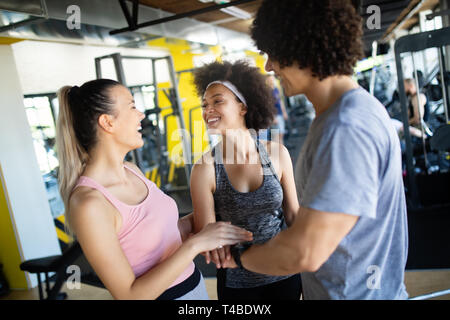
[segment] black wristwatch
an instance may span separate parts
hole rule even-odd
[[[232,246],[231,249],[231,253],[237,266],[242,269],[243,269],[241,258],[242,253],[247,249],[248,249],[248,247],[238,246]]]

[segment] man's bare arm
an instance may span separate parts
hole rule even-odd
[[[344,237],[349,233],[358,220],[358,216],[340,213],[325,212],[307,208],[300,207],[299,211],[293,225],[263,245],[254,245],[243,253],[241,257],[241,261],[244,268],[259,273],[274,275],[287,275],[302,272],[313,272],[319,269],[322,264],[330,257]]]

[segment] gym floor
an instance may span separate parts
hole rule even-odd
[[[405,285],[410,297],[414,297],[439,291],[450,289],[450,269],[441,269],[437,270],[429,270],[407,271],[405,274]],[[112,298],[108,291],[104,289],[84,284],[82,284],[80,289],[75,289],[69,290],[64,284],[62,291],[68,293],[68,300],[110,300]],[[14,290],[9,294],[0,298],[0,300],[37,300],[39,297],[37,287],[30,290]],[[212,277],[210,278],[205,278],[206,286],[210,299],[215,300],[217,299],[216,288],[216,279]],[[450,294],[434,298],[432,300],[450,300]]]

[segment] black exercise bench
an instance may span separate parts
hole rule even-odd
[[[67,294],[59,292],[64,283],[70,275],[66,271],[68,266],[72,265],[76,259],[82,255],[82,251],[79,243],[75,241],[64,251],[62,255],[57,255],[24,261],[24,262],[20,264],[20,270],[37,274],[39,293],[39,299],[44,300],[41,277],[41,273],[44,273],[45,277],[47,300],[62,300],[67,298]],[[50,282],[49,273],[53,272],[56,274],[51,279],[56,283],[50,289]]]

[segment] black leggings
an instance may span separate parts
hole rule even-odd
[[[217,286],[218,300],[260,300],[264,299],[277,300],[299,300],[302,292],[302,286],[300,274],[294,275],[286,279],[266,285],[250,288],[231,288],[225,286],[226,280],[226,269],[217,269]]]

